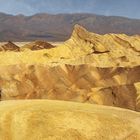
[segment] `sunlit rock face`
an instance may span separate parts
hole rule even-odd
[[[123,108],[127,108],[135,110],[136,108],[136,104],[137,94],[136,89],[134,85],[135,82],[139,82],[140,76],[139,67],[127,68],[96,68],[91,65],[71,65],[48,66],[34,65],[17,65],[13,66],[1,66],[0,72],[1,98],[2,100],[17,99],[52,99],[72,101],[80,102],[84,102],[114,106],[122,107]]]
[[[76,25],[72,34],[69,40],[60,45],[53,48],[37,50],[32,50],[30,45],[30,49],[20,50],[20,52],[0,52],[0,78],[1,100],[18,99],[45,99],[62,100],[105,105],[111,106],[115,106],[139,111],[140,109],[139,87],[140,77],[140,36],[128,36],[121,34],[112,34],[100,35],[89,32],[82,27],[78,25]]]
[[[4,101],[0,102],[0,140],[26,140],[24,139],[33,140],[37,139],[40,140],[48,139],[46,140],[107,140],[139,140],[140,138],[140,128],[139,130],[140,122],[140,113],[124,109],[96,105],[86,104],[67,102],[56,101],[38,100],[28,100],[24,101],[20,100],[21,101]]]

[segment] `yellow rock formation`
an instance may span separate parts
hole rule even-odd
[[[101,106],[86,104],[66,102],[41,100],[34,100],[24,101],[21,100],[17,101],[6,101],[0,102],[0,140],[59,140],[116,140],[140,140],[140,128],[139,130],[140,122],[140,113],[133,112],[128,110],[110,107]]]
[[[62,44],[50,49],[46,49],[36,50],[32,51],[32,46],[27,47],[31,49],[21,49],[20,52],[0,52],[0,78],[1,100],[18,99],[52,99],[81,102],[114,106],[136,110],[140,110],[140,100],[138,90],[140,79],[140,36],[128,36],[121,34],[112,34],[100,35],[88,32],[87,30],[80,26],[76,25],[70,39]]]

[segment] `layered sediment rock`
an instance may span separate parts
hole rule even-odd
[[[23,101],[8,101],[0,102],[0,140],[26,140],[24,139],[32,140],[38,139],[39,140],[47,139],[48,140],[77,140],[115,140],[113,139],[120,140],[140,140],[140,128],[139,130],[140,122],[140,113],[131,111],[124,109],[109,107],[101,106],[86,104],[75,103],[55,101],[36,100],[34,101]]]
[[[44,99],[54,99],[81,102],[86,102],[95,104],[99,104],[122,107],[123,108],[128,108],[134,110],[139,110],[140,106],[139,101],[138,83],[136,87],[136,83],[140,82],[140,46],[139,48],[140,41],[140,37],[136,36],[130,36],[114,34],[98,35],[99,34],[90,33],[80,26],[76,25],[71,37],[69,40],[60,45],[50,49],[34,50],[24,50],[21,52],[8,52],[0,53],[0,80],[1,96],[1,100],[16,99],[37,99],[35,98]]]

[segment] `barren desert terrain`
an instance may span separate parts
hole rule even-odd
[[[28,42],[2,42],[0,45],[0,97],[1,100],[0,105],[0,128],[0,140],[23,140],[27,139],[32,140],[66,140],[133,140],[140,140],[140,131],[139,127],[140,123],[140,43],[140,35],[129,36],[124,34],[109,34],[101,35],[87,31],[86,29],[79,25],[75,25],[73,32],[70,38],[64,42],[50,42],[39,40]]]

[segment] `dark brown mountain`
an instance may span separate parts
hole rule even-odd
[[[20,51],[20,48],[12,42],[11,41],[7,41],[9,42],[1,46],[0,47],[0,51],[16,51],[14,52]]]
[[[46,49],[50,49],[56,47],[54,46],[49,43],[45,41],[42,41],[38,40],[33,42],[32,42],[23,46],[22,48],[28,48],[32,50],[37,50]]]
[[[62,41],[67,39],[71,33],[72,29],[75,24],[79,24],[85,27],[89,30],[93,32],[101,34],[110,33],[124,33],[129,35],[133,35],[137,34],[140,35],[140,20],[136,19],[132,19],[121,17],[110,16],[106,16],[91,14],[59,14],[55,15],[47,14],[38,14],[31,16],[18,15],[16,16],[0,13],[0,41],[5,41],[9,40],[14,41],[29,41],[38,39],[52,41]]]

